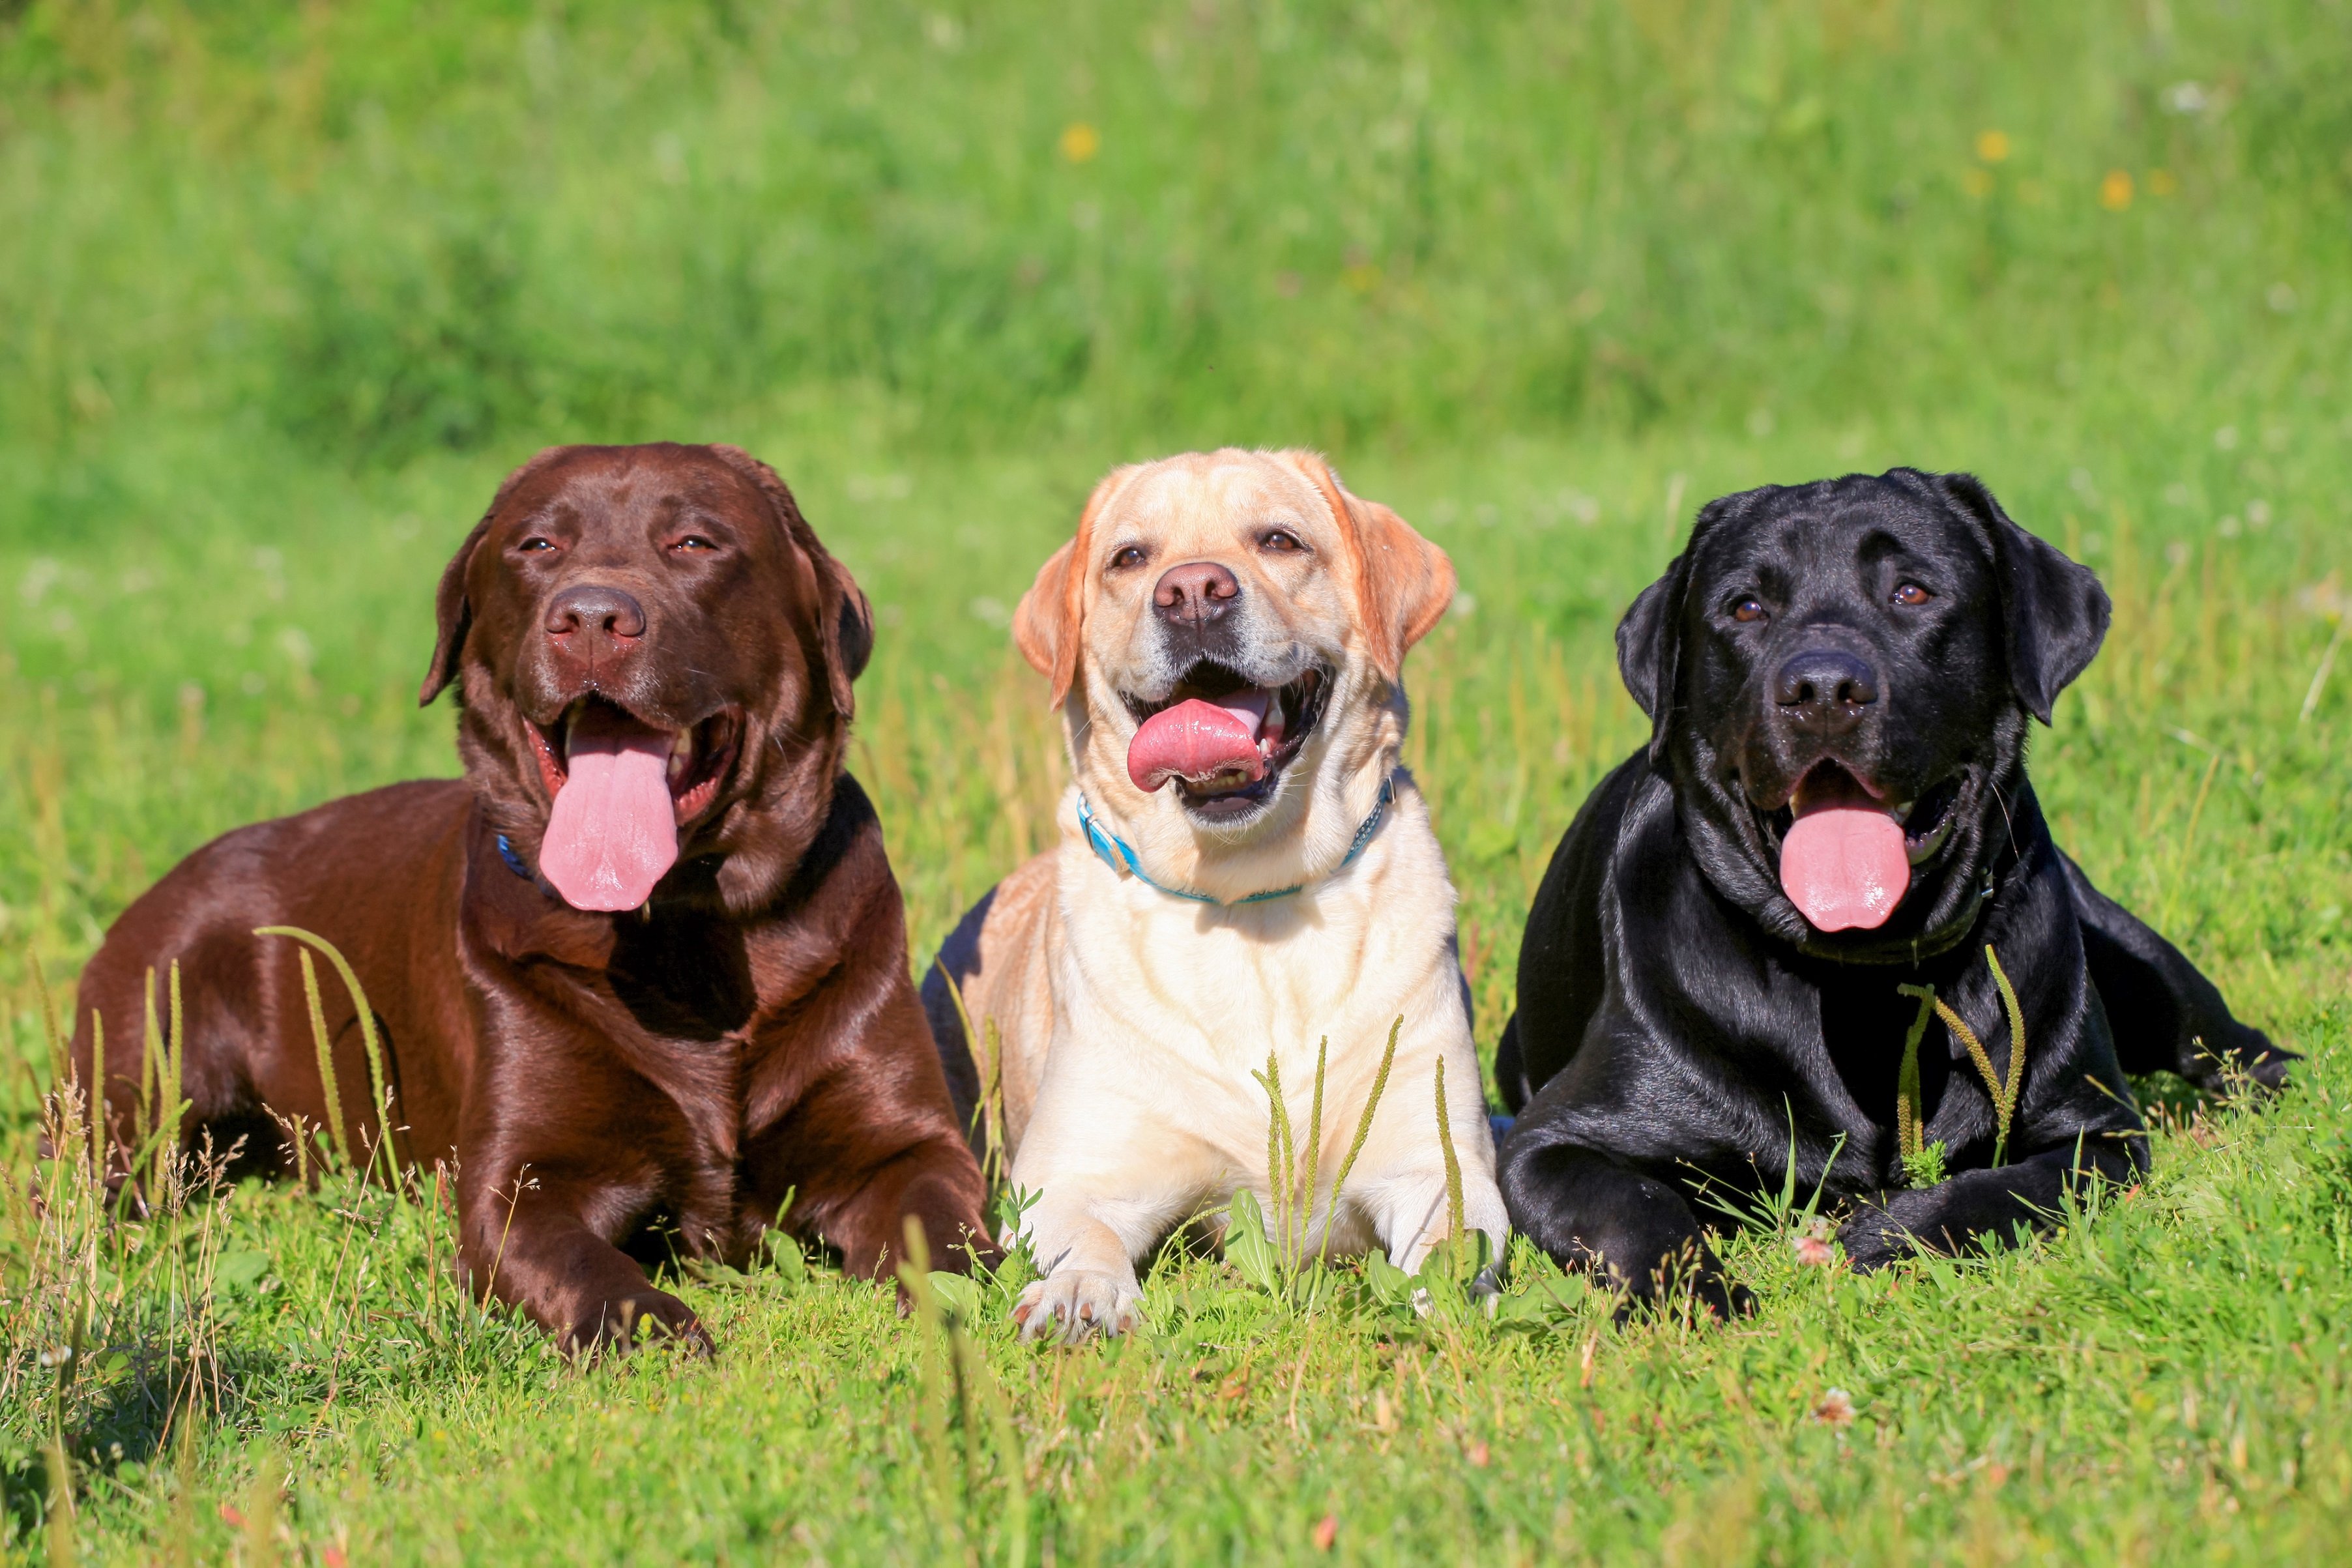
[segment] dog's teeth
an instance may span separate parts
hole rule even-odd
[[[683,779],[692,763],[694,749],[692,731],[682,731],[674,738],[672,749],[667,761],[667,778],[674,784]]]

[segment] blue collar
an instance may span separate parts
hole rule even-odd
[[[537,879],[511,845],[507,836],[501,833],[496,836],[496,846],[501,858],[509,870],[520,878],[535,883]]]
[[[1122,872],[1165,894],[1192,901],[1223,907],[1271,900],[1299,893],[1305,883],[1262,891],[1228,902],[1202,893],[1170,886],[1155,880],[1143,870],[1132,847],[1104,826],[1094,816],[1081,792],[1077,801],[1078,821],[1095,854],[1116,872]],[[1383,780],[1376,806],[1358,828],[1348,852],[1333,874],[1348,866],[1360,856],[1380,826],[1394,796],[1393,773]]]

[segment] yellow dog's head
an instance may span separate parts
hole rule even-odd
[[[1094,491],[1074,538],[1045,564],[1013,617],[1022,653],[1049,679],[1064,717],[1074,772],[1093,809],[1149,859],[1154,873],[1223,900],[1326,873],[1337,866],[1396,760],[1407,717],[1400,675],[1404,654],[1444,613],[1455,583],[1449,559],[1390,510],[1349,494],[1322,458],[1309,452],[1223,450],[1115,469]]]

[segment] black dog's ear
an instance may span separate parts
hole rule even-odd
[[[2099,650],[2110,621],[2111,601],[2093,573],[2012,521],[1983,484],[1969,474],[1948,474],[1937,481],[1951,501],[1984,527],[1990,544],[2004,626],[2011,682],[2017,700],[2045,725],[2051,721],[2055,697],[2084,670]]]
[[[427,706],[456,679],[465,639],[472,618],[471,606],[467,594],[466,577],[472,555],[489,527],[491,518],[488,514],[471,531],[442,573],[436,591],[436,642],[426,675],[420,689],[419,706]]]
[[[1664,574],[1641,593],[1618,624],[1616,640],[1621,677],[1632,695],[1654,724],[1649,754],[1654,763],[1664,760],[1669,714],[1678,679],[1685,613],[1695,552],[1701,539],[1727,509],[1731,498],[1721,498],[1701,510],[1684,551],[1671,562]]]

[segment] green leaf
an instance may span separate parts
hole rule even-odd
[[[930,1288],[948,1310],[961,1322],[968,1327],[978,1323],[981,1315],[982,1296],[979,1283],[969,1275],[936,1270],[929,1274]]]
[[[217,1286],[234,1289],[248,1287],[257,1281],[267,1270],[270,1260],[266,1253],[251,1250],[238,1250],[222,1253],[216,1260],[215,1279]]]
[[[786,1232],[771,1228],[765,1235],[764,1241],[775,1273],[786,1289],[797,1289],[806,1282],[808,1276],[806,1258],[799,1239]]]
[[[1251,1284],[1269,1292],[1278,1291],[1281,1281],[1280,1259],[1265,1231],[1262,1212],[1253,1194],[1244,1190],[1236,1193],[1231,1203],[1224,1241],[1224,1255]]]
[[[1394,1308],[1410,1309],[1412,1296],[1415,1288],[1414,1279],[1394,1265],[1382,1251],[1373,1247],[1364,1255],[1363,1276],[1377,1299],[1385,1305]]]

